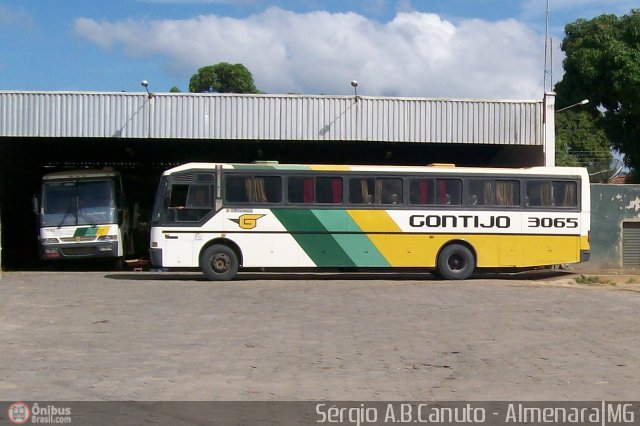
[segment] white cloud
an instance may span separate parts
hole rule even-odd
[[[27,12],[22,9],[10,8],[0,5],[0,28],[7,26],[32,26],[33,24],[31,16]]]
[[[492,22],[468,19],[455,24],[428,13],[399,13],[389,23],[379,23],[354,13],[313,12],[301,14],[273,8],[260,14],[240,19],[210,15],[181,20],[99,22],[81,17],[75,23],[76,33],[103,48],[122,47],[126,55],[136,58],[155,56],[164,57],[171,74],[184,77],[185,82],[201,66],[224,61],[244,64],[253,73],[256,86],[267,93],[311,93],[344,94],[352,93],[348,82],[356,78],[360,83],[359,94],[376,95],[481,98],[542,98],[543,37],[515,20]]]

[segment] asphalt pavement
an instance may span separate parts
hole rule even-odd
[[[114,272],[3,272],[0,276],[0,400],[495,400],[640,400],[640,351],[640,286],[633,275],[617,275],[610,281],[576,284],[576,276],[564,271],[541,271],[525,274],[489,275],[462,282],[436,280],[430,274],[243,274],[235,282],[208,282],[198,273]]]

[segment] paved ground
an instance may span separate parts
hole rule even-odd
[[[640,400],[640,351],[640,288],[633,277],[615,277],[619,284],[576,285],[571,275],[521,275],[514,277],[490,277],[462,282],[436,281],[429,275],[243,275],[241,282],[207,283],[199,274],[72,272],[4,272],[0,276],[0,400],[291,400],[314,399],[361,400],[511,400],[515,399],[612,400]]]

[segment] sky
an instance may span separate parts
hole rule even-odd
[[[142,92],[141,80],[147,80],[151,92],[167,92],[174,86],[187,93],[189,79],[200,67],[221,62],[242,63],[252,73],[256,87],[264,93],[279,94],[286,93],[340,95],[353,95],[352,80],[358,80],[358,95],[477,99],[541,99],[545,90],[562,77],[562,53],[559,47],[565,25],[580,18],[589,19],[602,14],[623,15],[640,6],[638,0],[550,0],[547,26],[547,0],[11,0],[0,0],[0,90],[51,91]],[[549,47],[546,61],[549,65],[545,73],[545,32]]]

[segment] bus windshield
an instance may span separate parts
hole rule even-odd
[[[151,222],[154,224],[160,223],[161,221],[162,213],[165,207],[164,199],[165,199],[168,183],[167,177],[162,177],[158,186],[156,197],[152,214]]]
[[[66,226],[103,224],[116,223],[116,213],[113,184],[113,180],[93,180],[91,181],[72,181],[46,182],[43,187],[43,213],[41,217],[42,226]]]

